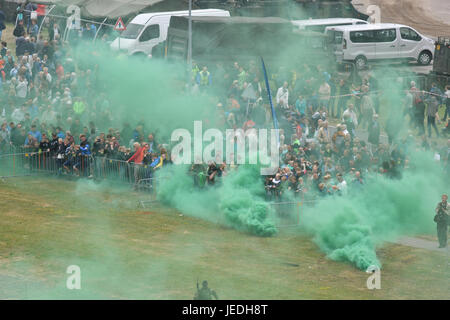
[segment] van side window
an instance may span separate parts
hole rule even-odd
[[[141,42],[147,41],[152,39],[159,38],[160,34],[160,30],[159,25],[151,25],[147,27],[142,34],[139,40]]]
[[[419,41],[421,40],[421,36],[411,29],[410,28],[402,27],[400,30],[401,38],[406,40]]]
[[[377,30],[375,31],[375,35],[377,42],[391,42],[395,40],[396,38],[396,29],[384,29],[382,30]]]
[[[361,43],[376,42],[375,34],[374,31],[370,30],[366,31],[351,31],[350,34],[350,40],[354,43]]]

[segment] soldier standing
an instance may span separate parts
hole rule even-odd
[[[213,300],[213,296],[217,301],[218,299],[218,297],[215,291],[210,289],[208,286],[208,283],[205,279],[202,283],[202,288],[199,288],[198,283],[197,281],[197,292],[194,298],[194,300]]]
[[[437,224],[437,232],[439,244],[439,248],[445,248],[447,245],[447,229],[450,218],[449,215],[449,206],[447,202],[448,197],[446,194],[442,195],[442,201],[438,203],[438,204],[435,210],[436,212],[436,216],[435,214],[434,220]]]

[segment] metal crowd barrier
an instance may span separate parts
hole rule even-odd
[[[313,206],[316,202],[316,200],[302,200],[300,201],[278,202],[273,202],[269,203],[269,210],[268,208],[269,217],[274,221],[277,228],[282,228],[295,227],[300,226],[301,220],[301,216],[305,206]]]
[[[144,165],[139,165],[120,160],[113,159],[109,159],[105,157],[94,157],[90,155],[81,155],[73,156],[69,155],[59,159],[57,155],[49,152],[44,152],[29,150],[28,152],[16,153],[6,153],[0,154],[0,177],[3,178],[25,176],[37,174],[49,174],[59,176],[64,176],[85,177],[100,180],[107,180],[116,183],[133,185],[135,190],[155,193],[157,179],[153,177],[153,170],[150,166]]]
[[[9,144],[0,144],[0,157],[1,155],[16,154],[25,153],[30,151],[30,149],[25,147],[26,146],[17,146],[7,143]]]
[[[35,174],[42,172],[50,172],[54,170],[54,163],[48,153],[42,152],[31,151],[29,152],[18,153],[2,154],[0,156],[0,177],[11,177]]]

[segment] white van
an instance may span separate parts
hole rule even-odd
[[[368,22],[360,19],[348,18],[330,18],[326,19],[318,19],[298,20],[294,20],[290,22],[300,30],[319,32],[324,32],[327,27],[332,26],[336,26],[357,25],[368,24]]]
[[[189,10],[183,11],[161,12],[140,14],[131,20],[126,27],[126,30],[122,32],[120,39],[116,38],[110,45],[113,50],[119,50],[125,52],[130,55],[143,55],[147,56],[151,54],[154,47],[161,42],[165,41],[167,37],[167,33],[171,16],[189,16]],[[203,10],[191,10],[191,16],[230,16],[229,11],[217,9],[205,9]]]
[[[328,37],[328,43],[330,44],[338,62],[354,62],[357,68],[360,70],[366,67],[368,61],[393,60],[415,60],[422,65],[429,65],[434,56],[434,40],[422,35],[412,28],[408,26],[396,24],[379,23],[381,24],[374,24],[347,26],[327,27],[325,31]]]

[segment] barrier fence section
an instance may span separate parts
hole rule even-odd
[[[49,152],[31,151],[33,152],[12,153],[0,154],[0,178],[4,178],[26,176],[38,174],[48,174],[58,176],[64,176],[85,177],[97,180],[107,180],[113,183],[124,184],[133,186],[135,190],[155,193],[157,183],[157,179],[153,177],[154,172],[152,168],[146,165],[133,164],[125,161],[103,157],[94,157],[90,155],[59,155]]]
[[[19,153],[4,154],[0,155],[0,177],[14,177],[35,174],[46,171],[52,171],[54,163],[49,159],[48,154],[44,153],[33,152]]]
[[[156,191],[159,187],[160,180],[168,177],[160,176],[157,178],[153,176],[153,169],[147,165],[141,164],[131,164],[125,161],[100,157],[93,157],[90,155],[60,156],[46,152],[25,152],[21,153],[0,154],[0,178],[16,177],[40,174],[47,174],[59,176],[71,176],[92,178],[96,180],[106,180],[109,182],[133,186],[135,191],[143,191],[151,195],[150,197],[139,201],[139,206],[145,209],[148,206],[152,206],[156,199]],[[284,228],[300,226],[302,214],[306,206],[313,206],[317,201],[313,199],[305,199],[301,196],[298,201],[282,202],[273,201],[268,203],[268,217],[273,220],[278,228]]]
[[[316,200],[310,199],[306,200],[302,199],[298,201],[280,202],[269,202],[268,215],[270,219],[275,222],[275,224],[278,228],[282,228],[295,227],[300,226],[302,214],[305,208],[312,206],[316,203]]]

